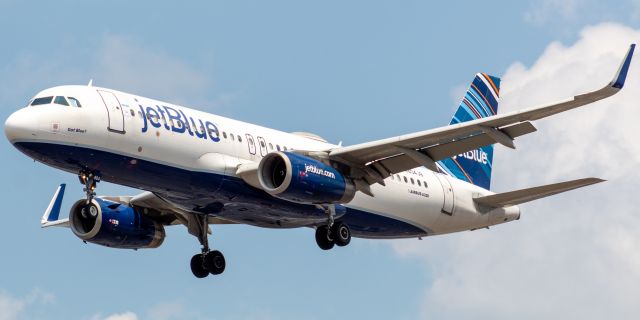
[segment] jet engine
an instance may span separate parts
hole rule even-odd
[[[355,194],[355,188],[352,182],[336,169],[318,160],[290,152],[273,152],[265,156],[259,164],[257,172],[259,181],[263,190],[275,197],[298,203],[309,204],[345,203],[352,200]]]
[[[70,226],[74,234],[83,240],[108,247],[125,249],[156,248],[161,245],[165,237],[165,231],[163,225],[144,215],[134,208],[120,203],[94,197],[88,205],[86,200],[78,200],[72,207],[69,216]]]

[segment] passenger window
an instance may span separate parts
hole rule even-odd
[[[427,182],[425,181],[423,181],[424,187],[427,188],[428,188]]]
[[[417,182],[418,186],[422,186],[421,183],[420,179],[419,181],[418,179]]]
[[[411,184],[415,184],[414,179],[413,178],[409,179],[411,180]]]
[[[403,179],[405,183],[408,183],[408,180],[406,176],[403,176]]]
[[[38,98],[34,99],[30,106],[49,104],[52,102],[53,98],[52,96],[48,96],[50,97],[46,97]]]
[[[71,106],[75,107],[80,108],[82,107],[80,103],[76,98],[72,97],[67,97],[68,100],[71,105]]]
[[[281,151],[281,149],[279,145],[277,143],[276,148],[278,151]]]
[[[238,142],[242,143],[240,142],[242,142],[242,138],[239,134],[238,137]]]
[[[54,103],[57,104],[67,106],[69,106],[69,104],[64,97],[60,96],[56,96],[54,100]]]
[[[269,143],[269,149],[272,150],[273,150],[273,146],[272,143]]]
[[[265,142],[261,140],[260,143],[261,147],[264,148],[266,147]]]
[[[231,140],[234,141],[235,141],[235,137],[234,134],[231,133],[230,136]]]
[[[401,180],[400,176],[396,174],[397,175],[395,175],[397,180],[400,181],[401,181]]]
[[[227,135],[226,132],[223,132],[223,138],[226,139],[227,139]]]
[[[130,109],[130,113],[132,117],[135,117],[135,113],[133,109]]]

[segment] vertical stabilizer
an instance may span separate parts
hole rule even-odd
[[[500,79],[483,73],[478,73],[468,89],[450,123],[451,125],[472,120],[483,118],[497,114],[500,84]],[[455,156],[438,162],[440,166],[446,173],[459,179],[479,186],[486,189],[490,188],[492,166],[493,160],[493,145],[489,145],[484,147]]]

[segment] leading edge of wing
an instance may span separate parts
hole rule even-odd
[[[592,103],[616,94],[624,85],[628,72],[635,47],[635,44],[631,44],[612,81],[602,88],[588,93],[577,95],[567,99],[553,103],[522,110],[513,111],[505,114],[492,116],[470,121],[409,134],[343,147],[333,149],[328,152],[330,157],[339,160],[344,160],[361,164],[400,154],[397,147],[418,149],[467,137],[486,131],[487,127],[498,128],[519,122],[536,120]]]

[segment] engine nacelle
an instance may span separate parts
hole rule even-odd
[[[352,200],[355,194],[355,188],[352,182],[333,167],[312,158],[289,152],[274,152],[268,154],[261,160],[257,172],[261,187],[268,193],[278,198],[298,203],[309,204],[346,203]]]
[[[109,247],[127,249],[150,248],[156,248],[161,245],[166,235],[163,225],[142,214],[134,208],[129,206],[99,198],[94,198],[88,206],[85,200],[79,200],[72,207],[69,216],[70,226],[74,234],[85,241]]]

